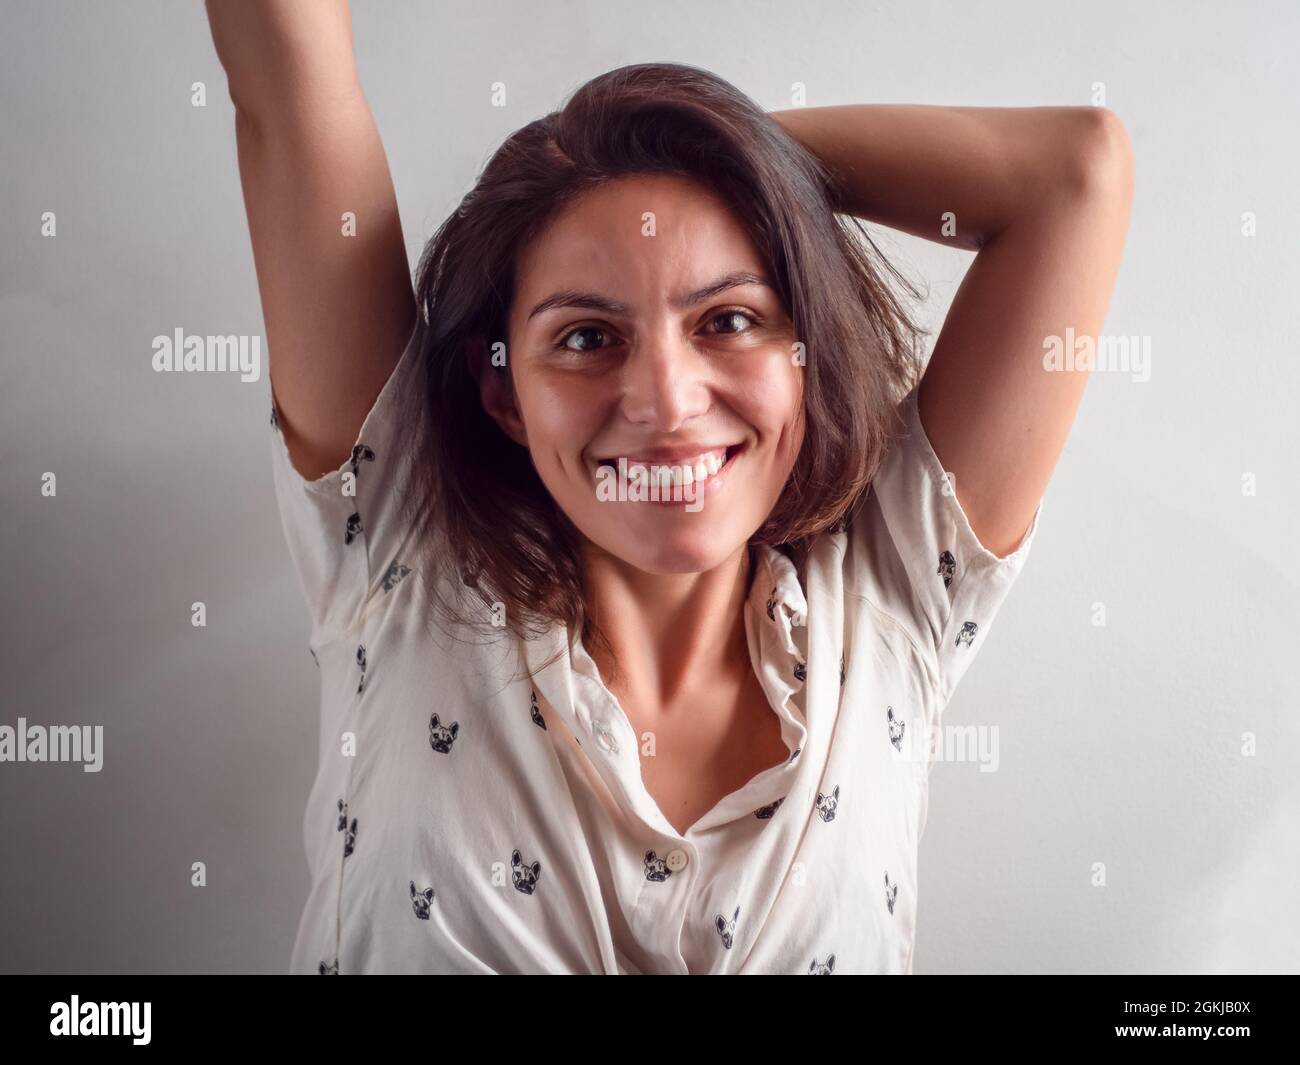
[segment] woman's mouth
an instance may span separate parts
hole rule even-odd
[[[623,501],[678,505],[710,497],[719,490],[745,447],[743,442],[704,450],[696,454],[672,460],[654,459],[634,455],[603,458],[596,462],[596,475],[598,486],[603,482],[610,488],[620,489],[614,498]]]

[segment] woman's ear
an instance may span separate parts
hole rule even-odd
[[[527,448],[526,431],[516,405],[512,376],[507,361],[505,344],[493,347],[498,354],[491,354],[482,338],[476,336],[466,341],[466,353],[470,368],[477,381],[484,410],[493,418],[510,439]]]

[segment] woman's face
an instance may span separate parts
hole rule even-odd
[[[520,255],[507,351],[514,396],[497,373],[485,373],[484,403],[511,437],[527,447],[541,479],[570,520],[596,546],[644,572],[664,574],[711,570],[744,545],[769,515],[787,480],[803,439],[802,370],[790,321],[752,241],[715,193],[680,176],[629,176],[603,184],[569,205]],[[652,487],[665,502],[633,501],[637,492],[650,496]]]

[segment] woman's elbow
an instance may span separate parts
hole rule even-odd
[[[1079,107],[1077,111],[1078,128],[1071,135],[1067,161],[1063,169],[1063,184],[1072,196],[1101,197],[1110,198],[1131,195],[1134,178],[1135,163],[1132,143],[1124,123],[1114,111],[1103,107]]]

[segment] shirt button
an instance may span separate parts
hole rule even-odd
[[[593,727],[599,746],[608,753],[617,755],[619,751],[619,746],[613,734],[603,722],[596,722]]]
[[[678,849],[674,849],[668,853],[665,859],[665,864],[670,871],[677,872],[685,868],[688,863],[688,856],[685,851]]]

